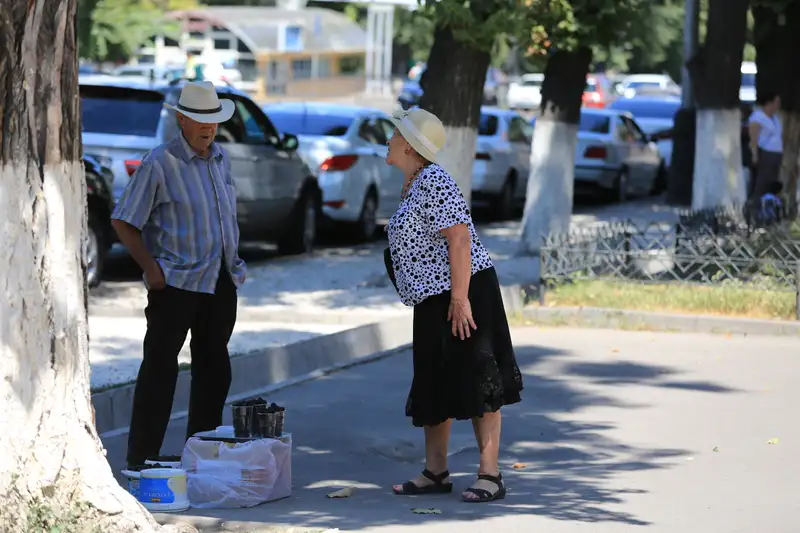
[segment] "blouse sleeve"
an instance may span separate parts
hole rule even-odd
[[[470,210],[456,182],[445,172],[439,168],[431,168],[424,185],[422,203],[422,211],[427,223],[434,231],[438,231],[461,224],[469,224],[471,220]]]

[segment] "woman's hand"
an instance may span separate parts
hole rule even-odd
[[[468,298],[458,299],[451,298],[448,313],[448,320],[452,321],[452,332],[453,336],[459,336],[461,340],[471,337],[471,332],[470,328],[476,330],[477,328],[472,315],[471,305]]]

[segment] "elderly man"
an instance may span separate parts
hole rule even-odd
[[[171,412],[178,371],[178,355],[191,329],[192,380],[187,434],[187,439],[196,432],[214,429],[222,423],[222,412],[230,386],[231,370],[227,345],[235,325],[237,310],[237,289],[245,279],[245,264],[238,256],[239,232],[236,211],[236,195],[227,154],[214,142],[218,124],[231,118],[234,111],[233,101],[219,99],[211,82],[186,83],[176,107],[164,105],[176,111],[181,134],[150,152],[132,177],[112,216],[112,223],[121,241],[143,270],[148,302],[145,310],[147,329],[143,344],[143,358],[136,384],[130,428],[127,460],[129,465],[141,465],[147,458],[159,455]]]

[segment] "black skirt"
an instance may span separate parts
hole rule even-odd
[[[413,425],[419,427],[439,424],[449,419],[466,420],[499,410],[502,406],[520,402],[520,392],[523,388],[522,378],[516,361],[496,271],[493,267],[474,274],[470,280],[469,297],[477,330],[471,331],[471,337],[463,340],[452,334],[452,326],[447,317],[451,291],[429,297],[414,307],[413,336],[413,356],[414,376],[406,406],[406,415],[411,417]]]

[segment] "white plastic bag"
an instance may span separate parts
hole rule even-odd
[[[187,493],[192,508],[227,508],[250,507],[291,495],[291,438],[287,436],[281,440],[263,439],[237,444],[189,438],[185,446],[182,458],[182,466],[187,472]]]

